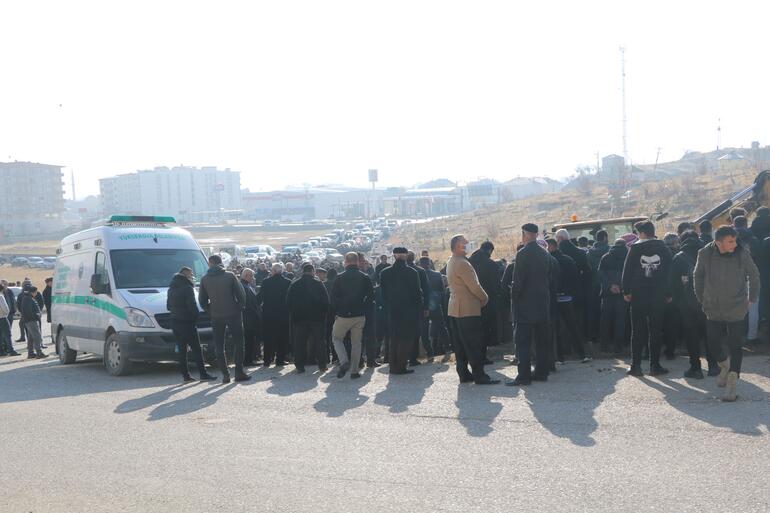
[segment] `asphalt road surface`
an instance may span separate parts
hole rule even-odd
[[[357,512],[499,511],[544,512],[770,512],[770,382],[768,357],[747,355],[737,403],[722,404],[713,378],[689,382],[680,377],[686,366],[685,357],[669,363],[671,378],[626,378],[622,362],[606,360],[564,365],[549,381],[520,390],[513,387],[460,385],[448,364],[425,364],[412,375],[389,378],[382,368],[365,372],[359,380],[337,379],[333,371],[321,376],[312,366],[305,375],[296,375],[291,365],[282,370],[254,370],[249,384],[195,383],[181,386],[174,365],[140,365],[131,377],[109,378],[98,359],[81,357],[76,365],[62,366],[55,360],[0,359],[0,512]],[[489,373],[499,378],[513,377],[515,369],[500,361]]]

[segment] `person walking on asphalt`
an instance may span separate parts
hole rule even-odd
[[[746,331],[745,317],[751,305],[759,299],[759,272],[748,251],[737,244],[738,231],[730,226],[722,226],[715,231],[714,241],[699,251],[693,275],[693,283],[696,297],[703,307],[707,320],[707,342],[720,367],[720,373],[717,377],[717,386],[727,388],[721,400],[731,402],[737,399],[736,389],[741,369],[743,350],[742,344]],[[723,341],[726,337],[729,353],[725,353]]]
[[[304,373],[308,343],[312,349],[312,357],[319,367],[319,371],[323,372],[327,370],[328,355],[325,349],[325,321],[330,303],[328,295],[323,283],[315,275],[315,269],[312,263],[304,263],[302,267],[302,274],[300,278],[291,283],[287,293],[287,305],[289,309],[291,319],[295,365],[297,373]]]
[[[222,374],[222,384],[230,383],[230,374],[225,353],[225,333],[228,329],[234,343],[235,382],[250,381],[250,377],[245,373],[243,365],[244,357],[244,345],[242,311],[245,305],[246,299],[245,292],[238,278],[232,273],[225,270],[220,256],[215,254],[209,257],[209,271],[202,277],[199,290],[199,305],[210,314],[218,363]]]
[[[184,382],[194,381],[189,373],[187,353],[188,347],[192,350],[194,360],[198,370],[200,381],[213,380],[216,376],[209,375],[206,371],[202,355],[197,327],[196,323],[199,317],[199,309],[195,297],[193,271],[188,267],[182,267],[178,273],[174,275],[170,283],[167,295],[167,308],[171,315],[172,331],[176,339],[181,374]]]
[[[622,288],[625,301],[631,304],[632,337],[631,335],[632,363],[627,375],[639,377],[643,376],[641,365],[643,348],[648,345],[650,358],[650,375],[654,376],[667,374],[668,370],[659,364],[663,334],[663,319],[666,302],[671,302],[669,275],[671,269],[672,255],[663,241],[655,238],[655,227],[650,220],[636,222],[634,227],[640,239],[631,246],[625,261],[622,278]]]
[[[548,252],[537,243],[538,226],[532,223],[523,224],[521,235],[524,246],[516,254],[511,285],[511,299],[513,319],[516,326],[515,335],[515,342],[518,355],[518,374],[515,379],[506,383],[510,386],[528,386],[533,381],[547,381],[550,364],[549,360],[551,337],[549,325],[553,317],[551,295],[555,285],[552,279],[554,260]],[[531,368],[531,351],[533,335],[536,354],[536,361],[534,375]]]
[[[416,270],[407,265],[408,250],[403,247],[393,248],[394,264],[381,270],[380,277],[380,285],[386,312],[388,317],[390,340],[388,351],[389,373],[397,375],[412,373],[413,369],[406,369],[412,350],[414,337],[419,334],[419,327],[413,320],[416,312],[421,312],[423,303],[422,292],[419,276]]]
[[[446,274],[451,293],[449,298],[448,313],[456,359],[456,369],[461,383],[473,382],[480,385],[499,383],[499,380],[492,380],[484,371],[484,360],[482,350],[481,308],[488,303],[488,297],[481,285],[473,267],[467,258],[467,240],[464,235],[459,234],[452,237],[450,244],[452,255],[447,263]]]
[[[264,358],[263,365],[267,369],[275,359],[275,366],[286,366],[286,355],[288,351],[290,326],[290,318],[289,311],[286,301],[288,291],[291,281],[285,276],[283,263],[274,263],[271,269],[272,275],[263,281],[256,301],[262,306],[263,330],[263,354]]]
[[[14,350],[10,323],[7,317],[12,316],[10,306],[6,300],[6,287],[4,283],[0,281],[0,356],[19,356],[21,355]]]
[[[357,252],[348,252],[345,256],[345,271],[338,275],[333,285],[331,299],[335,314],[335,319],[332,331],[333,342],[340,364],[337,377],[342,378],[350,370],[350,378],[355,379],[360,377],[359,369],[363,332],[366,320],[365,314],[369,305],[374,299],[374,293],[371,278],[359,270],[359,258]],[[351,354],[349,359],[344,344],[344,338],[350,333],[351,349]]]

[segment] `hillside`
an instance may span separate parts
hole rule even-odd
[[[445,219],[405,227],[396,231],[388,242],[394,245],[401,244],[418,250],[429,249],[432,257],[442,261],[448,257],[450,238],[457,233],[463,233],[478,244],[489,238],[496,246],[496,257],[510,258],[520,237],[519,227],[526,222],[533,222],[550,230],[553,224],[569,221],[571,215],[576,214],[579,220],[639,215],[649,215],[654,212],[668,212],[669,216],[657,223],[658,232],[674,231],[679,222],[693,219],[725,200],[733,193],[750,185],[759,172],[747,163],[744,167],[734,167],[729,170],[703,171],[675,177],[639,182],[633,186],[625,197],[617,200],[610,198],[606,187],[589,180],[574,187],[557,192],[519,200]]]

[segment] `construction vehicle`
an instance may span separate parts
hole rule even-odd
[[[734,208],[741,208],[745,210],[747,217],[751,216],[760,206],[770,206],[770,171],[764,170],[758,174],[753,184],[738,192],[726,200],[694,220],[696,227],[700,222],[708,220],[715,229],[722,225],[731,223],[729,212]]]
[[[770,170],[764,170],[757,175],[753,184],[737,192],[693,221],[696,226],[701,222],[707,220],[711,222],[714,228],[731,223],[729,212],[735,208],[743,208],[746,212],[746,216],[750,217],[760,206],[770,206]],[[581,235],[593,240],[597,231],[603,229],[608,232],[608,239],[612,241],[621,236],[633,232],[633,225],[638,221],[650,219],[654,221],[658,221],[666,217],[668,213],[654,213],[649,216],[627,217],[598,220],[578,221],[574,214],[572,222],[556,224],[552,229],[552,234],[562,228],[568,230],[572,239],[578,239]]]

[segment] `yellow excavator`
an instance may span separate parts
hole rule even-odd
[[[730,224],[729,215],[730,211],[734,208],[743,208],[746,212],[748,218],[761,206],[770,206],[770,171],[765,170],[759,173],[752,185],[742,190],[737,192],[729,198],[694,220],[696,226],[701,222],[707,220],[711,222],[713,228],[715,229],[724,224]]]
[[[704,220],[710,221],[715,229],[724,224],[730,224],[729,213],[734,208],[744,208],[749,218],[760,206],[770,206],[770,170],[766,170],[759,173],[753,184],[737,192],[693,221],[696,226]],[[607,219],[580,221],[574,215],[572,222],[556,224],[552,228],[552,234],[562,228],[567,229],[574,240],[583,235],[592,240],[598,230],[603,229],[608,232],[609,241],[612,241],[625,234],[633,232],[633,226],[637,221],[650,219],[654,221],[658,221],[666,217],[669,213],[654,213],[648,216],[627,217]]]

